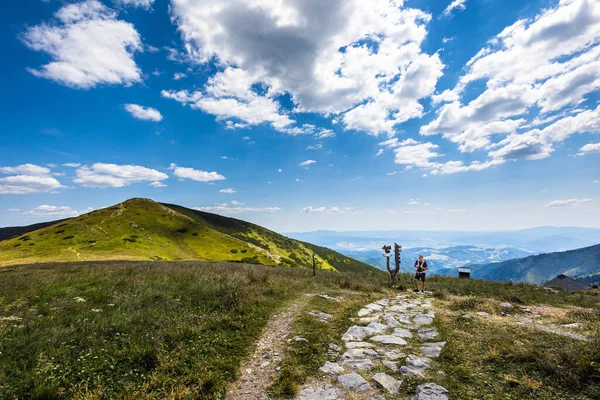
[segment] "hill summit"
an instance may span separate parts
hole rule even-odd
[[[260,226],[236,219],[199,211],[175,205],[158,203],[150,199],[134,198],[110,207],[101,209],[73,218],[40,225],[34,225],[29,229],[21,227],[18,235],[0,242],[0,265],[5,265],[57,261],[136,260],[204,260],[229,261],[277,266],[312,268],[312,254],[314,250],[317,268],[324,270],[353,271],[376,270],[370,266],[325,248],[290,239]],[[12,228],[3,228],[7,232]]]

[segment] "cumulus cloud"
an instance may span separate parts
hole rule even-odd
[[[576,206],[580,204],[583,204],[592,202],[592,198],[586,198],[582,199],[576,199],[560,200],[556,200],[546,204],[546,207],[571,207]]]
[[[19,166],[7,167],[0,167],[0,174],[9,175],[5,177],[0,177],[0,194],[26,194],[42,192],[51,192],[64,187],[62,184],[53,177],[50,169],[32,164],[24,164]]]
[[[132,24],[118,19],[117,12],[107,7],[97,0],[88,0],[82,2],[65,5],[54,14],[55,20],[31,27],[22,34],[21,39],[30,49],[47,53],[51,58],[51,62],[38,68],[28,69],[33,75],[55,81],[61,84],[75,88],[86,89],[102,84],[117,84],[128,85],[142,81],[141,72],[134,59],[134,53],[144,51],[140,36]]]
[[[179,80],[183,79],[187,77],[187,74],[183,73],[175,73],[173,77],[174,80]]]
[[[454,10],[458,10],[461,11],[466,9],[466,5],[465,4],[467,0],[453,0],[442,13],[442,16],[447,17],[451,15]]]
[[[125,7],[126,6],[137,7],[142,8],[147,10],[151,8],[151,7],[154,2],[154,0],[113,0],[117,5]]]
[[[219,191],[220,193],[227,194],[233,194],[237,192],[237,191],[231,188],[226,188],[228,189],[223,189]]]
[[[600,152],[600,143],[591,143],[584,145],[580,150],[578,154],[580,155],[584,155],[590,153],[596,153]]]
[[[167,187],[167,185],[163,184],[164,183],[158,181],[154,181],[149,184],[151,186],[157,188]]]
[[[279,105],[281,95],[288,95],[295,107],[292,112],[310,112],[341,116],[346,129],[363,130],[372,134],[391,133],[396,124],[422,115],[423,110],[418,101],[432,94],[443,67],[437,54],[428,55],[421,48],[431,15],[419,10],[406,7],[399,1],[375,0],[367,3],[361,0],[334,0],[325,2],[222,0],[217,8],[210,0],[172,0],[171,14],[180,31],[189,58],[199,63],[219,62],[225,68],[213,76],[196,96],[201,98],[192,105],[223,120],[241,121],[252,125],[267,123],[277,130],[290,134],[308,133]]]
[[[480,170],[512,160],[546,158],[554,151],[554,144],[563,141],[573,134],[600,131],[599,109],[589,110],[581,106],[587,95],[600,88],[600,3],[583,0],[561,0],[555,7],[542,10],[535,18],[519,20],[491,39],[465,66],[465,72],[454,88],[433,96],[433,105],[440,105],[433,120],[419,129],[422,135],[440,135],[459,145],[460,152],[487,150],[489,159],[467,166],[450,163],[449,168],[463,170]],[[474,82],[484,86],[483,92],[474,97],[469,90]],[[469,101],[462,103],[468,96]]]
[[[129,112],[134,118],[142,120],[148,120],[156,122],[160,122],[163,118],[160,112],[154,108],[141,106],[136,104],[125,104],[125,110]]]
[[[107,188],[108,187],[123,187],[134,183],[143,181],[158,182],[168,179],[168,175],[157,170],[135,165],[123,165],[100,163],[95,163],[91,167],[83,166],[77,169],[74,182],[82,186],[87,187]]]
[[[226,178],[222,175],[215,172],[208,172],[191,168],[180,167],[173,163],[172,162],[169,169],[173,170],[174,175],[182,179],[189,179],[200,182],[210,182],[214,181],[225,180]]]
[[[88,212],[93,211],[93,209],[89,208],[86,210],[81,211],[75,210],[68,206],[62,206],[40,205],[29,211],[22,213],[25,215],[29,215],[49,217],[60,218],[66,218],[75,217]]]
[[[64,167],[75,168],[77,168],[81,166],[81,164],[79,163],[65,163],[61,165]]]
[[[340,213],[344,212],[338,207],[333,207],[329,208],[325,207],[318,207],[314,208],[311,206],[307,206],[301,210],[301,213],[307,214],[314,213]]]
[[[297,166],[308,168],[306,167],[308,167],[313,164],[317,163],[317,161],[313,160],[307,160],[302,162]]]

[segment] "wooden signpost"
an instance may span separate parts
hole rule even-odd
[[[395,264],[394,269],[390,268],[391,246],[384,245],[382,248],[385,252],[381,255],[386,258],[386,268],[390,274],[391,280],[391,285],[395,285],[397,282],[397,274],[399,273],[401,260],[400,255],[401,251],[401,246],[395,243],[394,244],[394,248]]]

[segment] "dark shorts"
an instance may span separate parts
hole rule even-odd
[[[424,282],[426,279],[426,273],[424,272],[417,272],[415,275],[415,280],[419,280]]]

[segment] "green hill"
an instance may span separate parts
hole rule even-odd
[[[562,252],[549,253],[510,260],[502,262],[473,266],[472,277],[498,281],[519,281],[540,284],[561,274],[584,280],[591,283],[596,283],[600,281],[600,245],[596,245],[579,249]]]
[[[315,250],[317,268],[324,270],[353,271],[368,271],[374,268],[330,250],[291,239],[254,224],[235,219],[198,211],[175,205],[158,203],[148,199],[135,198],[108,208],[97,210],[75,218],[24,227],[3,229],[5,236],[17,232],[18,236],[0,241],[0,265],[5,265],[57,261],[136,260],[202,260],[229,261],[276,266],[312,268],[312,254]]]

